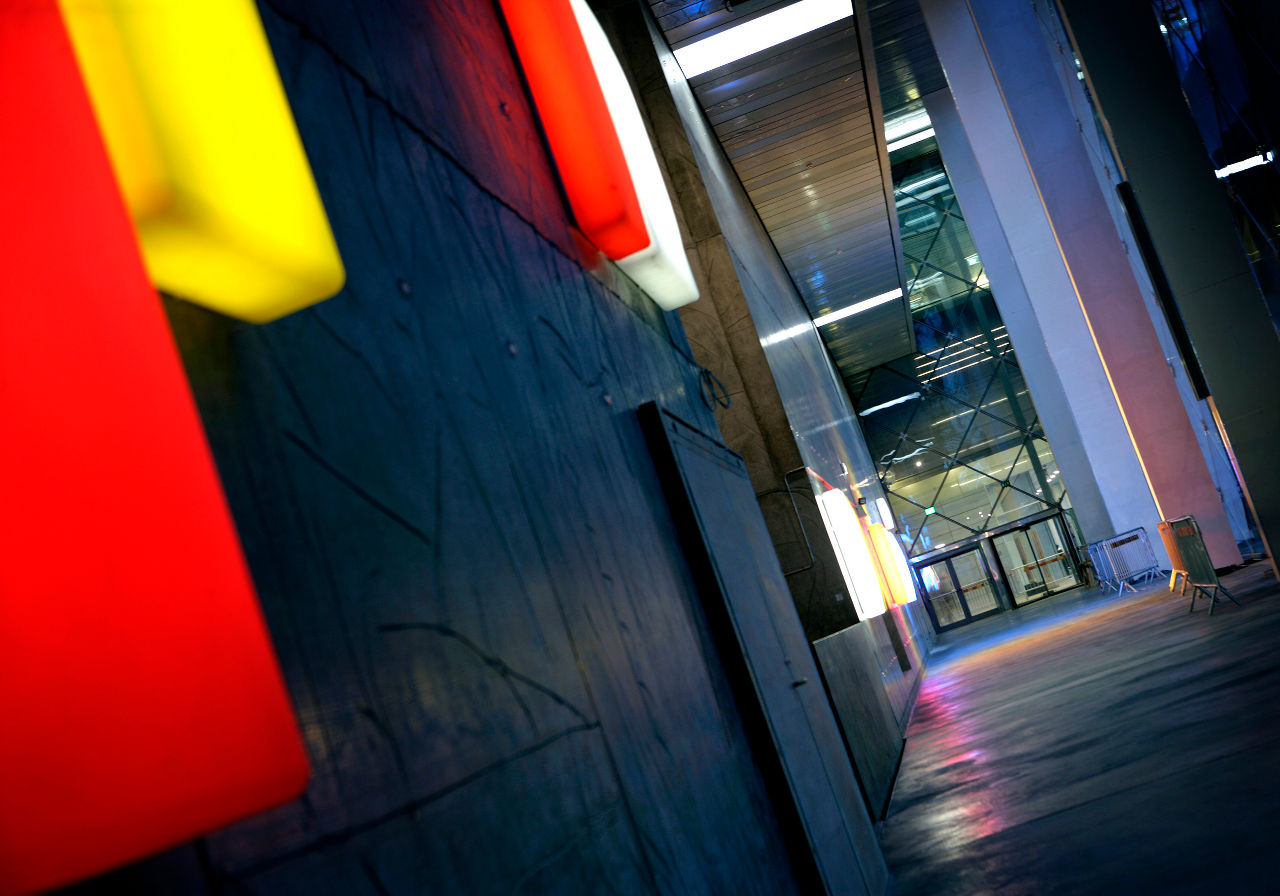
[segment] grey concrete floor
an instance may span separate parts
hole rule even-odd
[[[1280,590],[1265,563],[1254,563],[1223,578],[1242,606],[1221,602],[1211,618],[1203,598],[1188,615],[1189,596],[1170,595],[1165,581],[1124,596],[1080,588],[940,636],[908,729],[903,762],[881,835],[895,896],[967,894],[1280,894]]]

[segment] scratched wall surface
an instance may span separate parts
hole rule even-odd
[[[344,292],[324,304],[264,327],[238,323],[175,300],[166,302],[314,765],[313,781],[302,800],[79,887],[78,892],[266,894],[505,893],[795,893],[793,871],[707,629],[634,409],[654,399],[705,431],[715,432],[680,325],[609,273],[585,271],[491,2],[474,0],[361,4],[344,0],[274,0],[263,7],[264,20],[350,275]]]

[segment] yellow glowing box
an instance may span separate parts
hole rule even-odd
[[[894,605],[903,605],[917,599],[916,589],[901,544],[893,534],[881,523],[870,523],[868,527],[874,552],[879,562],[884,581],[888,588],[888,594]]]
[[[246,0],[59,0],[116,175],[136,224],[148,273],[158,288],[252,323],[269,321],[334,295],[343,285],[344,271],[254,3]]]
[[[882,615],[887,609],[878,571],[867,541],[868,537],[851,502],[842,490],[833,488],[818,495],[817,503],[825,526],[829,534],[838,564],[860,620]]]

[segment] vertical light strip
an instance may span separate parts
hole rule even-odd
[[[584,0],[570,0],[624,154],[631,180],[638,196],[650,242],[648,246],[631,254],[615,258],[620,268],[651,296],[660,307],[671,310],[695,301],[699,295],[688,261],[670,197],[645,126],[625,74],[605,34]]]
[[[830,536],[843,577],[860,618],[865,619],[884,614],[886,607],[875,562],[868,546],[866,533],[852,504],[841,489],[831,489],[821,494],[817,501],[825,526]]]
[[[917,593],[903,550],[899,541],[886,527],[878,523],[870,523],[869,528],[872,544],[890,586],[891,599],[895,605],[903,605],[917,599]]]
[[[608,258],[619,258],[647,248],[651,241],[644,223],[639,197],[629,174],[626,158],[578,20],[578,15],[567,0],[501,0],[502,9],[562,184],[579,228]]]

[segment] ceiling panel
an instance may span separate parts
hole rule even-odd
[[[867,90],[876,80],[864,67],[865,24],[849,18],[690,80],[691,87],[813,317],[902,287],[895,214],[884,178],[887,169],[883,125]],[[915,351],[906,296],[819,330],[844,376]],[[737,3],[668,0],[649,3],[671,47],[679,47],[790,4],[790,0]],[[907,13],[892,14],[881,1],[881,13],[900,45],[907,46],[913,19]]]
[[[946,86],[945,78],[932,46],[917,0],[868,0],[868,12],[881,98],[886,118],[903,109],[918,104],[923,96]]]

